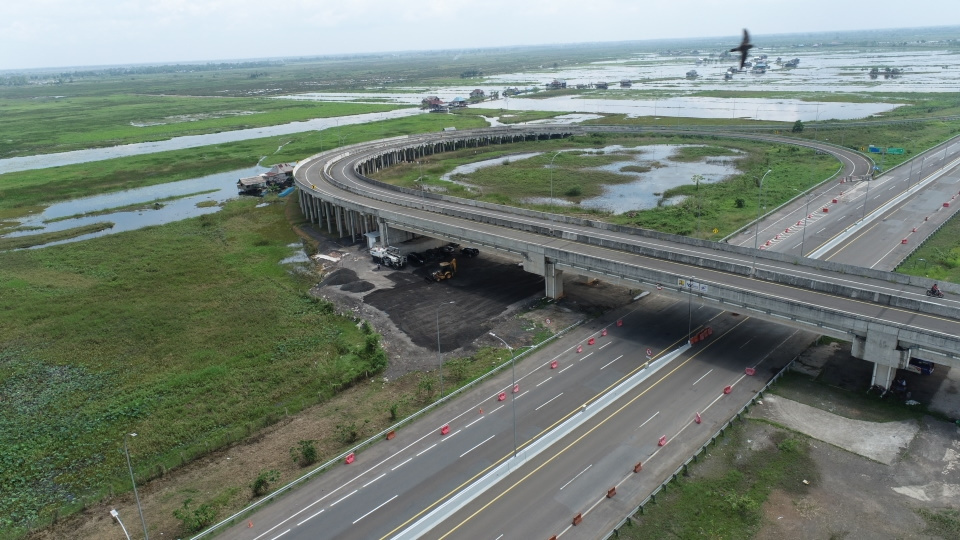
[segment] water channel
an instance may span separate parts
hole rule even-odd
[[[735,162],[740,156],[715,156],[692,162],[671,161],[681,147],[698,145],[653,145],[628,148],[620,145],[612,145],[601,148],[560,150],[564,152],[599,152],[619,155],[624,159],[596,168],[616,174],[634,177],[633,181],[623,184],[605,185],[601,195],[581,201],[580,207],[604,210],[616,214],[630,211],[651,209],[663,204],[669,205],[680,203],[684,199],[680,196],[664,200],[661,195],[669,189],[693,183],[692,178],[699,173],[704,184],[719,182],[737,173]],[[471,187],[468,175],[482,168],[502,165],[507,161],[514,162],[542,155],[542,151],[509,155],[461,165],[441,177],[441,180],[454,182]],[[573,205],[568,199],[546,196],[528,198],[522,202],[537,204]],[[650,167],[646,172],[622,171],[626,166]]]
[[[82,198],[53,204],[42,211],[22,219],[17,226],[26,229],[0,236],[14,237],[67,230],[99,222],[111,222],[115,225],[109,229],[60,241],[48,243],[41,247],[83,240],[155,225],[160,225],[219,211],[220,203],[238,196],[236,184],[239,178],[253,176],[270,169],[258,166],[210,175],[198,178],[149,186],[125,191]],[[138,210],[121,210],[88,216],[82,214],[106,211],[133,205],[145,205]],[[157,199],[178,198],[153,204]]]

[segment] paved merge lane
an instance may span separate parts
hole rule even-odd
[[[229,538],[268,540],[283,534],[282,538],[380,538],[433,507],[475,477],[513,453],[513,421],[509,370],[411,427],[399,431],[394,441],[385,441],[359,454],[354,464],[339,466],[263,509],[243,523],[227,532]],[[636,353],[650,348],[657,355],[686,340],[689,303],[660,298],[643,299],[644,309],[623,317],[623,328],[609,322],[607,337],[600,337],[600,327],[579,329],[580,334],[548,348],[540,356],[536,365],[518,365],[517,438],[519,446],[547,431],[587,402],[636,370],[646,357]],[[692,323],[695,330],[719,311],[693,304]],[[505,402],[497,402],[497,394],[504,389],[509,393]],[[449,435],[440,435],[440,427],[449,423]],[[585,343],[590,334],[598,341],[592,347]],[[559,361],[556,369],[549,368],[551,359]],[[576,345],[583,344],[583,353],[576,353]],[[503,359],[510,358],[504,349]]]
[[[513,453],[512,401],[496,402],[496,393],[509,387],[509,372],[398,433],[398,437],[363,452],[352,466],[339,466],[255,514],[248,529],[246,521],[227,533],[227,537],[244,539],[301,538],[380,538],[403,527],[447,498],[453,491]],[[516,401],[518,444],[522,444],[553,426],[636,368],[647,346],[657,353],[686,337],[688,303],[673,303],[661,298],[647,298],[644,304],[658,304],[657,309],[631,314],[622,330],[611,327],[609,339],[576,355],[575,345],[585,340],[587,331],[549,347],[532,366],[519,366],[521,390]],[[586,517],[600,523],[600,516],[641,493],[641,488],[648,491],[677,465],[667,465],[666,453],[673,441],[654,455],[648,433],[664,432],[692,415],[681,406],[688,400],[692,412],[704,407],[701,395],[682,390],[683,386],[716,385],[742,376],[743,365],[726,365],[739,359],[754,362],[777,344],[768,342],[775,327],[786,333],[794,331],[752,320],[744,328],[760,324],[757,335],[744,336],[736,349],[725,350],[721,345],[734,337],[717,338],[714,352],[729,355],[691,373],[687,363],[646,394],[656,402],[633,414],[636,425],[630,428],[619,425],[622,412],[595,428],[594,434],[614,426],[614,434],[637,429],[638,434],[608,450],[598,459],[591,451],[582,467],[568,465],[554,475],[564,483],[552,487],[563,505],[555,507],[547,497],[544,505],[564,524],[571,517],[567,511],[598,502],[590,485],[622,480],[622,461],[638,452],[648,452],[653,458],[644,470],[650,473],[641,483],[628,478],[618,488],[619,496],[595,507]],[[625,257],[630,264],[669,264],[675,273],[709,281],[711,277],[700,269],[535,235],[525,236],[560,249],[594,249],[610,257]],[[718,315],[719,311],[693,304],[693,328]],[[775,295],[788,289],[751,279],[742,284]],[[451,218],[377,201],[376,205],[405,212],[420,212],[424,218]],[[320,181],[316,189],[371,202]],[[537,485],[518,505],[534,504],[543,488]],[[766,377],[753,377],[738,384],[737,396],[743,386],[762,385]],[[688,427],[670,438],[678,444],[693,431]],[[554,460],[558,462],[580,453],[576,445]],[[697,428],[711,432],[712,414]],[[471,221],[462,221],[462,227],[473,229],[486,227]],[[489,234],[523,233],[491,227]],[[449,422],[451,433],[443,438],[438,429]],[[548,449],[540,458],[547,459],[564,445]],[[711,256],[732,257],[742,261],[744,256],[712,252]],[[936,318],[909,321],[918,324],[937,324]],[[548,361],[556,357],[561,365],[551,371]],[[616,440],[623,435],[607,435],[599,444]],[[515,488],[519,493],[536,482],[528,481]],[[656,242],[620,234],[632,242]],[[685,379],[677,388],[666,383],[673,379]],[[624,508],[610,523],[620,519],[630,508]],[[513,519],[494,519],[494,523],[510,523]],[[598,415],[598,422],[605,418],[611,408]],[[875,305],[883,316],[890,309]],[[778,354],[786,354],[787,346],[779,346]],[[710,409],[723,416],[718,404]],[[879,283],[874,286],[889,289],[889,284]],[[845,308],[858,303],[847,300]],[[719,405],[734,402],[721,399]],[[515,483],[514,476],[504,482]]]
[[[886,235],[863,242],[851,239],[818,258],[889,271],[921,240],[955,211],[957,204],[945,209],[941,205],[960,193],[955,167],[960,156],[960,139],[955,138],[912,159],[909,164],[902,165],[872,181],[845,182],[830,181],[811,191],[809,196],[800,196],[790,204],[761,221],[758,235],[752,226],[730,240],[731,244],[747,247],[764,246],[766,250],[801,255],[807,256],[861,220],[896,198],[904,196],[906,200],[878,216],[873,216],[873,226]],[[841,258],[835,257],[841,248],[851,244],[870,246],[851,251],[860,251]],[[908,245],[899,244],[904,237],[908,239]],[[942,172],[948,173],[941,178],[935,178]]]
[[[496,538],[511,539],[548,538],[555,533],[566,538],[594,538],[633,509],[636,497],[648,493],[694,448],[702,444],[767,381],[771,373],[784,365],[795,351],[807,345],[812,335],[769,323],[738,318],[724,312],[711,321],[714,328],[725,329],[660,370],[652,379],[617,401],[589,423],[570,434],[435,528],[426,538]],[[571,519],[580,512],[585,520],[579,527],[571,528]],[[757,367],[757,376],[745,377],[744,368]],[[642,461],[644,470],[634,475],[633,466]],[[608,500],[606,493],[615,486],[618,494]],[[723,395],[723,388],[731,384],[734,389],[730,395]],[[665,447],[657,445],[661,436],[668,438]],[[702,414],[703,424],[695,423],[695,414]]]

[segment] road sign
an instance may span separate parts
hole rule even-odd
[[[872,145],[868,147],[868,151],[871,153],[881,153],[881,149]]]
[[[652,349],[648,348],[646,350],[646,354],[649,358],[653,354]]]
[[[719,229],[717,228],[713,228],[712,230],[713,234],[715,234],[719,233]]]
[[[904,149],[902,148],[898,148],[890,147],[892,148],[887,148],[887,153],[892,154],[898,154],[896,155],[904,154]]]

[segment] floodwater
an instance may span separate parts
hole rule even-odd
[[[960,55],[945,51],[920,51],[884,52],[826,47],[788,47],[768,48],[758,47],[751,50],[752,55],[767,54],[770,66],[765,74],[737,73],[732,80],[724,80],[723,73],[735,63],[732,58],[728,61],[712,63],[710,59],[702,65],[696,65],[696,60],[709,54],[669,57],[652,54],[640,54],[628,59],[598,62],[561,69],[493,75],[484,79],[484,83],[505,86],[543,86],[555,79],[566,81],[567,87],[604,81],[609,83],[612,91],[624,78],[633,81],[632,89],[683,91],[712,90],[737,90],[821,92],[956,92],[959,88]],[[868,77],[871,67],[900,69],[905,71],[899,78],[884,79],[882,75],[875,79]],[[797,57],[800,61],[798,68],[784,68],[773,63],[779,57],[786,61]],[[699,76],[688,80],[686,72],[696,70]]]
[[[565,80],[569,86],[605,81],[613,84],[610,91],[594,90],[584,96],[562,96],[532,99],[524,95],[484,102],[473,107],[482,108],[555,111],[586,114],[619,113],[631,116],[650,115],[663,118],[743,118],[786,121],[864,118],[894,108],[895,104],[814,102],[785,99],[720,99],[681,95],[706,90],[856,93],[871,92],[955,92],[960,90],[960,55],[942,51],[880,52],[804,47],[763,48],[758,45],[755,54],[768,54],[771,65],[766,74],[737,73],[731,81],[723,81],[723,74],[732,62],[696,65],[697,56],[663,57],[653,54],[640,54],[628,59],[598,62],[561,69],[503,74],[487,77],[470,86],[435,88],[401,88],[399,92],[307,93],[277,98],[417,105],[428,95],[436,95],[447,102],[458,96],[467,97],[473,89],[482,89],[488,94],[510,87],[524,89],[542,88],[554,79]],[[50,154],[0,159],[0,173],[44,168],[317,130],[422,114],[416,107],[394,111],[315,120],[204,135],[179,137],[162,141]],[[871,67],[903,69],[903,75],[895,79],[869,78]],[[638,90],[656,90],[675,95],[661,100],[639,95]],[[777,58],[801,60],[798,68],[783,68],[771,63]],[[614,88],[622,78],[634,81],[632,89]],[[700,76],[688,80],[685,74],[695,68]],[[604,93],[626,99],[603,98]]]
[[[399,109],[393,111],[328,118],[322,118],[273,126],[236,130],[203,135],[177,137],[161,141],[138,143],[102,148],[96,148],[58,153],[0,159],[0,174],[19,171],[53,167],[139,155],[241,141],[260,138],[299,133],[411,116],[423,113],[418,109]]]
[[[738,156],[713,156],[694,162],[683,162],[669,161],[670,157],[676,154],[683,145],[654,145],[626,149],[616,146],[604,148],[605,154],[626,150],[641,150],[642,154],[624,154],[624,160],[606,165],[598,169],[624,175],[635,176],[636,180],[625,184],[605,185],[603,195],[581,201],[580,207],[600,209],[620,214],[633,210],[643,210],[657,207],[664,192],[675,187],[694,184],[692,177],[698,174],[703,177],[702,183],[707,184],[719,182],[728,178],[737,172],[735,162]],[[621,168],[629,165],[654,166],[649,172],[621,172]],[[664,200],[663,204],[677,204],[679,200]],[[658,163],[667,166],[656,167]]]
[[[705,184],[719,182],[728,178],[737,172],[735,163],[739,156],[713,156],[694,162],[682,162],[670,161],[670,157],[676,154],[681,147],[698,145],[653,145],[628,148],[620,145],[611,145],[596,149],[569,149],[560,151],[567,152],[597,151],[607,154],[621,154],[623,160],[596,168],[618,174],[635,177],[634,181],[628,183],[604,186],[603,195],[581,201],[580,206],[587,208],[600,209],[619,214],[630,211],[654,208],[661,204],[677,204],[682,198],[661,201],[663,192],[675,187],[692,184],[693,175],[701,175]],[[455,181],[452,177],[458,174],[467,175],[479,169],[531,158],[544,153],[536,152],[512,155],[485,160],[459,166],[440,178],[447,181]],[[571,205],[570,201],[561,198],[531,197],[522,202],[540,204]],[[648,172],[638,172],[620,171],[628,165],[652,167]],[[464,185],[471,186],[467,177],[466,181],[456,181]]]
[[[512,162],[531,158],[542,154],[542,152],[527,153],[517,154],[501,157],[484,160],[472,163],[465,164],[458,166],[448,173],[444,174],[440,179],[444,181],[458,182],[451,177],[458,175],[467,175],[480,169],[503,164],[508,161]]]
[[[160,225],[219,211],[221,202],[238,197],[236,185],[238,179],[266,172],[268,168],[256,166],[250,168],[215,174],[198,178],[156,185],[114,193],[94,196],[53,204],[43,211],[22,219],[17,226],[28,227],[39,227],[39,229],[15,232],[0,236],[13,237],[60,231],[100,222],[114,222],[114,228],[36,247],[41,247],[83,240],[110,234],[139,229],[147,226]],[[159,199],[184,195],[183,198],[162,202],[155,208],[113,212],[94,216],[78,217],[48,223],[44,221],[137,204],[148,204]],[[218,203],[214,205],[199,207],[199,203]]]
[[[327,101],[358,101],[380,99],[399,104],[419,104],[423,97],[434,94],[445,101],[468,96],[472,89],[481,89],[488,95],[512,86],[528,92],[535,88],[540,90],[532,100],[532,92],[471,105],[478,108],[620,114],[666,118],[732,118],[778,121],[804,121],[861,119],[894,109],[897,105],[885,103],[824,102],[763,98],[743,99],[707,98],[683,94],[715,90],[748,91],[857,93],[872,92],[955,92],[960,90],[960,55],[944,51],[881,52],[807,47],[761,48],[753,49],[754,54],[767,54],[770,67],[766,74],[736,73],[731,80],[724,80],[724,74],[734,61],[696,64],[697,55],[663,57],[655,54],[640,54],[628,59],[598,62],[566,68],[504,74],[486,77],[473,86],[437,88],[403,88],[401,93],[312,93],[286,97]],[[610,90],[591,90],[582,95],[549,97],[549,91],[542,88],[555,79],[565,81],[569,87],[604,82],[610,83]],[[899,68],[904,73],[897,78],[869,77],[869,69]],[[784,68],[773,63],[777,56],[786,61],[797,57],[800,61],[797,68]],[[664,92],[673,96],[657,99],[640,94],[640,90]],[[617,88],[623,78],[634,82],[631,88]],[[695,69],[699,76],[691,79],[685,75]]]

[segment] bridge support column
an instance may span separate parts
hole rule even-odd
[[[887,389],[891,388],[896,372],[896,368],[889,366],[885,366],[878,363],[874,363],[874,367],[870,385],[879,385]]]
[[[384,219],[378,218],[377,222],[378,228],[380,235],[380,241],[382,246],[389,246],[389,239],[388,235],[389,227]]]
[[[546,296],[553,299],[559,299],[563,297],[563,291],[562,270],[557,270],[554,263],[550,261],[544,261],[544,276],[545,280]]]
[[[889,388],[895,377],[897,369],[906,367],[911,356],[911,350],[900,348],[898,336],[895,329],[869,325],[865,337],[854,336],[851,353],[854,357],[873,362],[874,368],[871,385],[878,384],[885,388]]]

